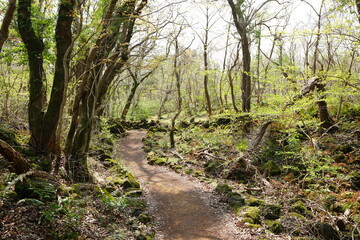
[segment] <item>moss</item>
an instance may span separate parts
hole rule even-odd
[[[246,224],[245,226],[248,228],[255,229],[256,228],[260,228],[260,225],[256,224]]]
[[[317,223],[313,224],[312,229],[313,234],[320,239],[327,240],[340,240],[340,238],[339,234],[330,224],[322,222]]]
[[[291,212],[295,212],[304,216],[305,216],[306,212],[307,212],[307,208],[305,207],[303,202],[301,201],[297,201],[297,202],[290,206],[289,211]]]
[[[221,171],[221,164],[220,162],[216,160],[212,160],[205,164],[205,171],[212,174],[215,174]]]
[[[20,199],[29,198],[31,198],[43,201],[51,201],[55,199],[56,197],[56,187],[52,184],[41,178],[27,178],[22,181],[20,181],[16,182],[15,187],[15,191]]]
[[[215,190],[217,193],[224,194],[228,193],[232,191],[232,187],[227,184],[223,183],[219,183],[216,187]]]
[[[238,193],[234,192],[230,192],[228,195],[228,199],[227,201],[230,207],[234,209],[240,208],[241,207],[245,205],[245,201],[243,197]]]
[[[121,184],[121,185],[125,190],[131,188],[140,188],[140,185],[136,178],[130,173],[126,173],[125,178],[126,176],[126,180],[124,180]]]
[[[142,224],[147,224],[151,222],[151,218],[149,214],[145,213],[141,213],[138,217],[139,222],[144,223]]]
[[[242,217],[249,218],[251,218],[254,222],[254,224],[260,224],[261,216],[261,212],[260,208],[256,207],[247,207],[245,211],[242,215]]]
[[[246,201],[249,206],[262,206],[266,205],[266,202],[264,200],[258,199],[252,196],[250,197],[248,197],[250,198]]]
[[[265,223],[269,230],[275,234],[279,234],[283,232],[284,230],[284,226],[278,221],[273,221],[267,220]]]
[[[270,160],[264,164],[262,168],[263,172],[267,172],[268,175],[273,176],[280,175],[282,171],[280,167],[272,160]]]
[[[273,204],[270,204],[263,206],[262,209],[263,216],[267,219],[273,220],[276,219],[280,218],[281,211],[282,207],[279,205]]]

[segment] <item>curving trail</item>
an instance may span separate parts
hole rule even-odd
[[[131,131],[128,136],[120,140],[120,150],[119,154],[128,170],[130,171],[139,179],[144,190],[146,199],[150,206],[151,214],[155,217],[157,234],[156,239],[170,240],[174,239],[179,240],[230,240],[243,239],[240,234],[231,217],[221,206],[214,207],[216,201],[210,190],[206,189],[203,185],[188,177],[179,175],[172,171],[162,167],[148,165],[146,161],[146,155],[142,149],[142,138],[145,137],[146,132],[140,131]]]

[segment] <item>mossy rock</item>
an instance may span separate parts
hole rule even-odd
[[[151,216],[147,213],[141,213],[138,217],[139,222],[140,222],[144,224],[149,224],[151,221]]]
[[[231,192],[227,194],[228,200],[227,198],[227,202],[231,208],[236,209],[237,209],[245,205],[245,200],[239,193],[233,192]]]
[[[262,207],[262,212],[263,216],[267,219],[274,220],[280,218],[282,207],[279,205],[273,204],[269,204]]]
[[[2,128],[0,128],[0,139],[4,141],[13,147],[20,146],[19,142],[17,141],[15,133],[11,131],[6,130]]]
[[[215,190],[217,193],[224,194],[228,193],[232,191],[232,187],[227,184],[223,183],[218,183],[215,189]]]
[[[268,220],[266,221],[265,222],[265,223],[269,230],[275,234],[279,234],[283,232],[284,230],[284,226],[278,221],[272,221]]]
[[[286,232],[292,235],[297,236],[303,236],[308,234],[308,230],[306,227],[308,223],[307,219],[303,216],[297,213],[293,212],[291,212],[281,217],[279,221],[283,225]]]
[[[245,226],[246,228],[255,229],[260,228],[260,225],[258,224],[246,224]]]
[[[205,171],[209,173],[214,174],[221,172],[221,162],[220,162],[216,160],[212,160],[208,162],[207,162],[204,167],[205,167]]]
[[[17,181],[15,185],[15,191],[19,199],[31,198],[36,199],[42,201],[51,201],[55,199],[56,199],[56,195],[57,187],[44,179],[34,177],[36,178],[26,178],[22,181]]]
[[[298,201],[294,203],[294,204],[290,206],[289,210],[290,212],[294,212],[299,214],[305,217],[310,216],[311,216],[311,213],[306,207],[303,203],[302,201]]]
[[[276,176],[281,174],[282,172],[281,168],[272,160],[267,161],[262,167],[262,171],[264,172],[268,172],[266,173],[270,176]]]
[[[138,188],[136,189],[140,188],[140,185],[137,179],[130,173],[126,173],[125,178],[126,176],[126,180],[124,180],[121,184],[122,188],[125,190],[131,188]]]
[[[315,223],[311,226],[311,230],[317,238],[325,240],[340,240],[340,236],[338,232],[329,224],[324,222],[317,222],[319,223]]]
[[[162,166],[167,164],[166,159],[162,158],[158,158],[158,159],[154,161],[154,165],[157,165]]]
[[[249,218],[253,220],[254,224],[260,224],[261,220],[261,211],[259,207],[247,207],[243,210],[246,210],[240,215],[245,218]]]
[[[248,200],[247,198],[247,205],[252,206],[262,206],[266,205],[266,202],[264,200],[258,199],[252,196],[250,196]]]
[[[349,180],[350,180],[351,187],[355,190],[358,191],[360,190],[360,172],[355,172],[357,173],[353,173]]]

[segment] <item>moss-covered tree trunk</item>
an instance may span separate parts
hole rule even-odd
[[[136,1],[123,1],[120,6],[116,8],[117,0],[113,0],[109,4],[103,23],[103,29],[99,36],[93,49],[90,51],[86,61],[86,71],[82,78],[83,84],[79,87],[73,108],[74,111],[70,131],[68,135],[66,147],[67,161],[66,167],[70,180],[77,182],[86,182],[91,180],[87,165],[87,154],[90,144],[92,131],[95,126],[97,113],[101,110],[103,101],[110,86],[116,75],[120,72],[127,61],[130,53],[129,46],[133,34],[135,22],[142,10],[146,5],[148,1],[142,0],[138,5]]]
[[[245,112],[250,112],[251,106],[251,64],[250,43],[248,33],[248,22],[247,24],[248,19],[245,19],[244,13],[241,8],[244,1],[237,1],[236,5],[233,0],[227,0],[232,10],[233,19],[237,30],[241,38],[242,60],[243,65],[241,91],[242,89],[242,110]]]
[[[35,32],[32,21],[31,6],[32,0],[19,0],[18,5],[18,23],[19,31],[27,50],[29,63],[30,75],[30,98],[28,110],[28,114],[31,137],[31,145],[41,152],[55,154],[59,147],[57,141],[56,132],[59,122],[61,107],[63,103],[66,84],[66,69],[69,64],[68,55],[72,41],[71,25],[74,18],[74,14],[75,0],[61,0],[59,4],[58,18],[56,26],[55,38],[56,42],[56,57],[54,79],[48,106],[45,112],[46,96],[44,85],[45,81],[45,77],[43,65],[43,54],[44,46],[42,40]]]
[[[30,144],[35,147],[40,147],[43,141],[42,137],[43,127],[43,118],[44,114],[43,112],[46,101],[45,90],[44,86],[45,80],[45,75],[43,65],[43,55],[44,45],[42,39],[37,36],[34,30],[32,22],[31,8],[32,0],[18,0],[18,26],[19,32],[27,50],[30,76],[29,77],[29,93],[28,116],[29,126],[31,135]]]

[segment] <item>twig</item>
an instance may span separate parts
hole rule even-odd
[[[170,153],[177,157],[181,160],[182,160],[184,159],[185,158],[181,156],[177,151],[173,150],[171,150]]]

